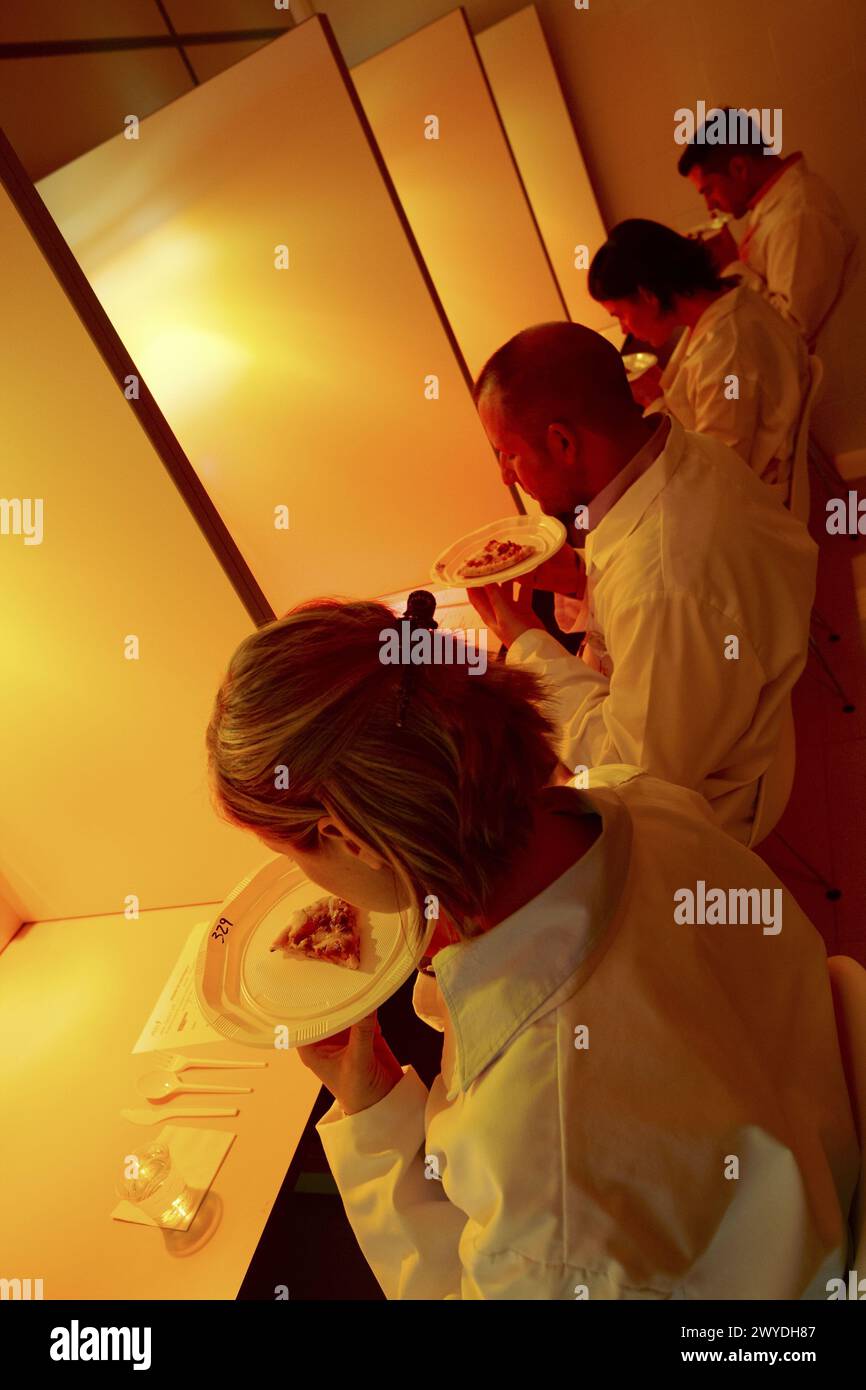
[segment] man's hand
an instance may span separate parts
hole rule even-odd
[[[654,365],[641,375],[630,383],[630,387],[633,397],[639,404],[646,406],[650,404],[662,394],[661,379],[661,370],[658,365]]]
[[[716,269],[719,273],[739,258],[738,245],[726,223],[719,231],[712,236],[703,238],[704,244],[711,256]]]
[[[543,625],[531,608],[532,588],[530,574],[521,581],[516,599],[511,592],[515,586],[514,581],[503,584],[491,584],[469,589],[467,593],[471,604],[479,614],[485,626],[491,630],[505,646],[510,647],[524,631],[534,628],[544,630]]]
[[[350,1029],[342,1031],[324,1040],[297,1049],[301,1062],[318,1077],[331,1093],[346,1116],[371,1107],[388,1094],[403,1076],[403,1069],[383,1037],[375,1011]]]
[[[579,555],[570,545],[564,544],[552,558],[544,562],[525,577],[527,583],[531,583],[533,588],[564,595],[582,597],[585,590],[586,574]]]

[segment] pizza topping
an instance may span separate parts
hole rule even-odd
[[[462,578],[472,578],[500,571],[521,563],[536,553],[536,547],[522,544],[512,540],[498,540],[492,537],[486,544],[483,550],[465,562],[457,572]]]
[[[306,959],[316,959],[357,969],[360,964],[360,938],[357,929],[355,909],[343,899],[329,895],[292,914],[287,925],[271,946],[271,951],[280,950],[286,955],[300,956]]]

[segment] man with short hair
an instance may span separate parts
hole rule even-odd
[[[679,157],[678,169],[705,199],[709,209],[749,218],[744,238],[737,244],[727,227],[709,242],[720,270],[745,269],[747,282],[769,300],[783,317],[799,330],[810,349],[853,275],[857,264],[857,236],[838,198],[820,177],[810,171],[800,151],[783,158],[771,152],[756,124],[741,109],[725,108],[727,140],[716,143],[706,141],[709,132],[716,141],[718,130],[709,131],[709,119]]]
[[[702,792],[725,830],[745,844],[750,842],[759,782],[775,756],[789,694],[805,663],[818,550],[802,523],[794,519],[734,451],[712,438],[689,432],[669,416],[645,418],[631,394],[620,356],[604,337],[581,325],[553,322],[523,331],[497,351],[481,371],[473,393],[485,431],[499,457],[504,484],[518,483],[547,513],[567,521],[569,544],[529,576],[515,601],[509,584],[471,589],[469,597],[485,622],[509,648],[507,662],[524,664],[551,684],[562,737],[560,757],[571,768],[621,763],[642,767],[653,776]],[[525,598],[530,584],[571,598],[557,600],[557,620],[562,627],[587,631],[580,657],[571,656],[540,625]]]

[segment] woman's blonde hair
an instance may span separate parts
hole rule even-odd
[[[380,658],[382,630],[400,628],[393,611],[376,602],[316,600],[255,631],[237,647],[219,691],[206,736],[209,769],[218,810],[232,823],[310,851],[318,844],[317,820],[334,813],[361,839],[377,851],[412,889],[419,907],[433,894],[462,937],[476,936],[494,881],[528,836],[533,794],[548,781],[556,763],[552,725],[541,711],[542,689],[534,676],[493,661],[483,674],[470,674],[467,664],[413,666],[411,694],[400,729],[396,723],[404,665],[385,665]]]

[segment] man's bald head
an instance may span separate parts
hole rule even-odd
[[[614,435],[641,413],[632,398],[621,356],[609,341],[584,325],[555,321],[525,329],[499,348],[482,368],[472,393],[476,404],[493,397],[511,426],[526,438],[540,445],[550,424],[564,423],[574,430],[586,430],[600,436]]]
[[[631,394],[620,355],[605,338],[586,327],[560,321],[523,330],[494,353],[480,373],[473,394],[486,434],[499,458],[503,483],[518,483],[549,514],[559,516],[589,502],[638,448],[647,426]]]

